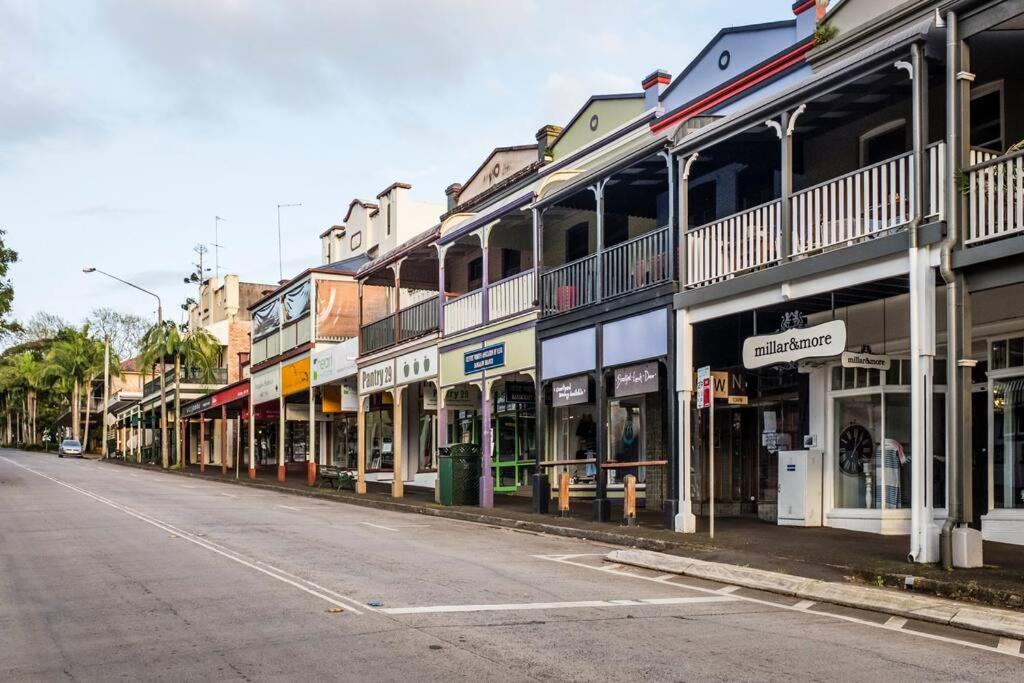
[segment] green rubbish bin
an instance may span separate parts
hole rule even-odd
[[[440,501],[442,505],[477,505],[479,501],[479,483],[481,468],[481,450],[479,444],[455,444],[439,454]]]

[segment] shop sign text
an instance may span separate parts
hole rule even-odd
[[[505,363],[505,345],[504,342],[486,347],[479,349],[465,352],[464,357],[464,373],[469,374],[479,372],[491,368],[502,367]]]
[[[841,363],[843,367],[854,368],[863,368],[884,371],[889,371],[891,364],[891,358],[887,355],[857,352],[844,351],[841,356]]]
[[[841,354],[846,346],[846,326],[842,320],[834,320],[813,327],[793,329],[775,334],[750,337],[743,342],[743,364],[748,369],[793,362],[809,358],[833,357]]]
[[[619,397],[657,392],[659,388],[658,362],[650,362],[643,364],[619,368],[614,371],[614,396]]]
[[[588,403],[590,402],[589,389],[589,380],[587,376],[581,376],[552,381],[552,406],[557,407]]]
[[[395,381],[394,372],[394,360],[390,360],[359,369],[359,390],[360,394],[364,394],[382,390],[394,386]]]

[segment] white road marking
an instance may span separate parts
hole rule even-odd
[[[884,624],[884,626],[898,630],[903,628],[906,624],[908,620],[905,618],[894,616],[888,619]]]
[[[483,612],[531,610],[554,610],[588,608],[628,607],[733,602],[738,599],[725,596],[701,596],[699,597],[688,597],[606,600],[592,600],[557,602],[518,603],[461,605],[447,605],[412,607],[382,608],[378,610],[383,613],[396,615],[401,614],[417,614]]]
[[[380,525],[372,523],[366,522],[359,522],[360,524],[371,527],[375,528],[394,532],[398,532],[400,529]]]
[[[996,649],[1001,652],[1012,654],[1020,655],[1021,651],[1021,641],[1011,638],[1005,637],[1001,637]]]
[[[740,586],[730,585],[716,590],[717,593],[724,594],[729,594],[734,592],[740,589]]]
[[[816,604],[814,601],[806,600],[802,600],[793,605],[792,604],[792,609],[805,611]]]
[[[220,492],[220,495],[233,498],[239,497],[235,494],[224,492]]]
[[[194,544],[279,581],[292,586],[304,592],[355,614],[362,614],[361,609],[354,606],[360,604],[353,599],[328,590],[265,563],[246,558],[237,552],[229,550],[156,518],[139,512],[87,490],[20,464],[1,455],[0,458],[20,468],[74,491],[162,530],[175,535]],[[299,580],[317,589],[302,585]]]
[[[982,644],[914,630],[901,629],[900,633],[912,636],[946,643],[959,645],[988,652],[996,652],[1024,660],[1024,654]],[[890,630],[883,624],[842,614],[837,614],[824,611],[817,611],[813,615],[857,624],[868,627]],[[795,611],[806,614],[806,610],[796,609],[796,607],[742,595],[732,595],[732,599],[751,603],[782,610]],[[540,555],[532,555],[536,558],[596,571],[602,571],[602,568],[568,560],[560,560],[550,556]],[[622,572],[613,571],[609,573],[631,579],[651,581],[664,585],[666,583],[656,578]],[[679,586],[685,590],[716,594],[716,590],[694,586]]]

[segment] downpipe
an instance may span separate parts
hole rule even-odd
[[[961,455],[958,451],[960,425],[957,420],[956,407],[960,389],[959,369],[956,360],[958,347],[960,343],[956,321],[957,317],[958,283],[951,264],[952,251],[959,239],[960,221],[959,204],[955,200],[958,189],[954,179],[959,160],[960,126],[956,91],[958,87],[957,74],[959,63],[959,39],[956,13],[951,11],[946,14],[946,102],[947,124],[946,138],[948,158],[946,184],[947,198],[947,233],[940,247],[939,271],[945,284],[946,300],[947,396],[953,399],[946,402],[947,409],[948,451],[954,456],[949,458],[948,479],[948,514],[940,532],[940,552],[942,568],[952,570],[952,533],[962,516],[960,497],[960,465]]]

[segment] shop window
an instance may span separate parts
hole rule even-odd
[[[902,154],[908,151],[908,131],[905,119],[898,119],[875,128],[860,136],[860,163],[862,167],[878,163]]]
[[[635,398],[619,400],[615,399],[609,401],[609,416],[608,461],[623,463],[637,462],[643,459],[642,455],[645,451],[644,439],[646,426],[643,408],[643,396]],[[621,468],[608,471],[608,483],[613,484],[622,481],[626,475],[635,475],[639,484],[645,481],[645,468]]]
[[[331,424],[331,439],[330,460],[329,464],[348,469],[355,469],[358,465],[358,430],[356,417],[348,415],[340,415],[335,417]]]
[[[428,472],[437,470],[435,437],[437,426],[437,414],[433,411],[425,412],[420,415],[419,422],[419,437],[418,441],[419,451],[418,467],[420,472]]]
[[[565,238],[565,262],[568,263],[578,260],[588,255],[589,251],[589,225],[586,221],[572,226],[567,230]]]
[[[367,469],[373,471],[391,471],[394,467],[393,434],[393,415],[391,405],[368,411],[365,416],[365,422],[367,433],[366,439],[367,457]]]
[[[976,87],[972,90],[970,108],[970,145],[1000,152],[1004,151],[1003,118],[1003,84],[1001,80]]]
[[[992,458],[993,503],[995,508],[1024,508],[1024,374],[997,379],[992,382],[991,437],[993,449]]]

